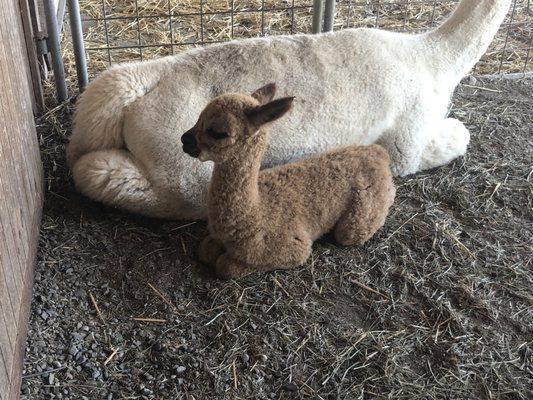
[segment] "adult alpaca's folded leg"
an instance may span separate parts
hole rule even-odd
[[[73,166],[73,176],[76,187],[80,192],[89,197],[105,204],[148,216],[165,218],[171,216],[170,208],[162,199],[141,168],[128,151],[116,149],[108,149],[92,152],[84,155],[77,160]]]
[[[457,158],[465,154],[470,140],[470,134],[464,124],[458,120],[452,118],[448,118],[437,122],[432,126],[428,127],[427,132],[430,136],[426,145],[422,153],[421,159],[420,170],[424,170],[444,165]]]

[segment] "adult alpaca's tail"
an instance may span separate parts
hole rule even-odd
[[[155,87],[164,73],[170,69],[173,58],[140,63],[126,63],[112,67],[103,73],[90,84],[78,100],[74,120],[74,131],[67,148],[67,159],[71,168],[79,158],[85,154],[95,151],[109,149],[121,149],[124,144],[122,130],[124,110],[129,105]]]
[[[469,72],[486,51],[497,32],[509,9],[512,0],[462,0],[451,16],[438,28],[423,35],[425,49],[430,55],[430,66],[441,79],[448,79],[456,83]]]

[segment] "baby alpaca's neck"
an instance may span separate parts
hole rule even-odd
[[[266,147],[266,136],[258,132],[256,139],[251,139],[249,146],[241,153],[222,162],[215,163],[209,194],[209,220],[213,222],[218,221],[220,226],[227,226],[229,230],[236,225],[245,225],[254,224],[257,219],[259,200],[258,180],[261,163]]]

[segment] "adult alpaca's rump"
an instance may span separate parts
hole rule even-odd
[[[470,137],[468,130],[459,120],[446,118],[449,100],[457,83],[485,51],[506,14],[511,0],[462,0],[455,12],[442,26],[428,33],[412,35],[369,29],[352,29],[317,35],[277,36],[229,42],[192,50],[179,55],[145,63],[133,63],[115,67],[95,80],[81,97],[76,116],[74,133],[68,151],[72,168],[81,155],[87,154],[85,168],[96,169],[102,160],[90,160],[90,153],[108,149],[126,150],[142,179],[149,183],[156,196],[149,198],[123,196],[117,199],[87,190],[98,186],[88,174],[74,181],[81,192],[112,205],[148,215],[166,218],[205,218],[206,191],[213,167],[187,157],[180,148],[179,136],[193,125],[199,112],[217,94],[227,92],[251,92],[257,85],[275,81],[288,93],[298,93],[299,100],[290,116],[272,126],[272,139],[263,164],[273,166],[344,145],[379,143],[389,151],[393,174],[401,176],[445,164],[465,153]],[[117,169],[115,182],[128,182]],[[137,192],[133,186],[119,193]]]

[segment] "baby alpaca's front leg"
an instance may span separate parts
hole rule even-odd
[[[200,262],[209,266],[214,267],[216,266],[217,260],[225,251],[223,244],[219,241],[215,239],[209,234],[201,243],[198,250],[198,255]]]
[[[216,263],[216,275],[223,279],[236,279],[255,272],[267,272],[279,269],[291,269],[304,264],[310,255],[312,250],[312,241],[307,233],[302,228],[295,232],[289,233],[283,240],[279,241],[270,242],[268,248],[263,250],[255,249],[253,257],[245,262],[240,261],[226,253],[222,254],[218,259]]]

